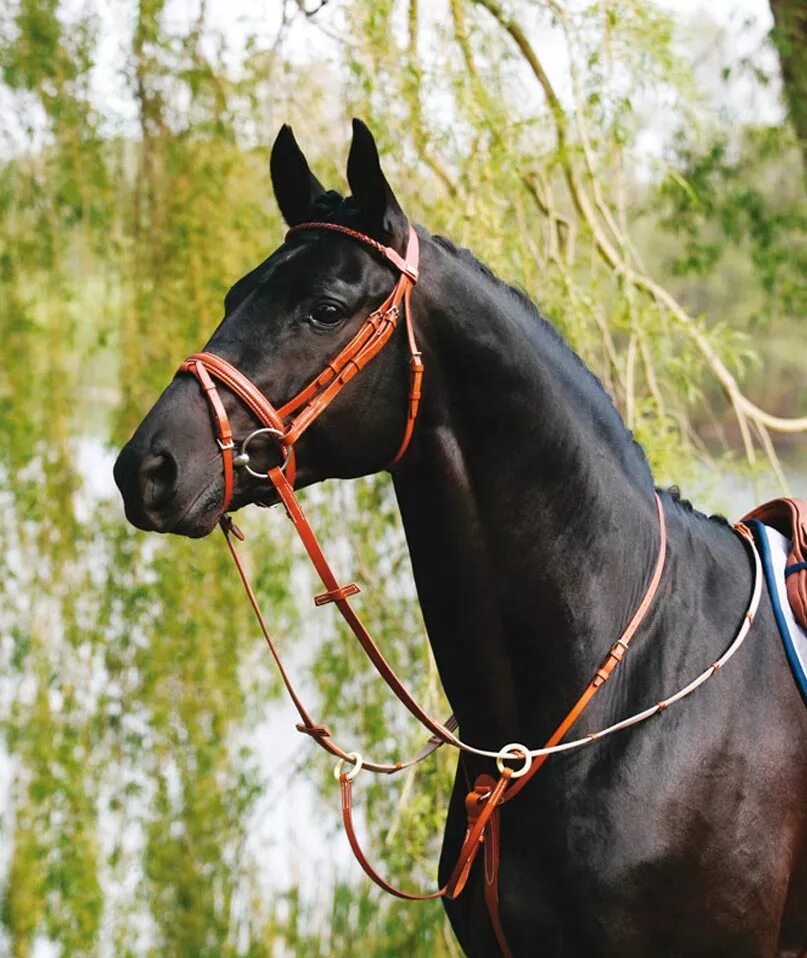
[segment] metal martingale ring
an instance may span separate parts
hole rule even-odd
[[[271,427],[263,427],[253,431],[242,441],[239,452],[233,459],[233,465],[245,468],[247,472],[255,478],[264,479],[267,473],[258,473],[249,466],[250,459],[247,449],[248,445],[254,437],[260,434],[268,434],[277,439],[284,453],[284,460],[281,466],[281,471],[285,471],[291,456],[292,448],[283,443],[283,433],[278,429]]]
[[[500,773],[503,773],[505,768],[504,760],[514,760],[523,759],[524,764],[519,770],[511,770],[511,778],[516,779],[521,777],[528,772],[532,764],[533,758],[526,746],[520,743],[513,743],[508,744],[501,748],[497,756],[496,761],[497,767]]]
[[[362,767],[363,759],[360,753],[354,752],[349,752],[345,758],[338,759],[334,768],[334,776],[338,782],[341,778],[342,770],[346,761],[352,761],[353,766],[346,774],[347,781],[352,781],[357,775]]]

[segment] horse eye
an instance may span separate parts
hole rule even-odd
[[[314,305],[308,317],[317,324],[325,326],[332,326],[343,320],[343,313],[341,308],[334,303],[327,302]]]

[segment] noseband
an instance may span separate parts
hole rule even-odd
[[[418,277],[419,245],[415,229],[410,224],[406,252],[403,257],[395,250],[362,233],[340,225],[324,222],[306,222],[288,230],[287,237],[306,231],[329,230],[350,237],[377,252],[401,274],[385,301],[368,316],[352,339],[325,367],[319,375],[279,409],[239,370],[220,356],[207,352],[194,353],[183,362],[178,371],[193,374],[200,383],[209,404],[223,465],[224,483],[222,510],[225,514],[231,502],[234,485],[234,467],[246,467],[252,475],[265,477],[249,468],[248,443],[258,434],[270,435],[283,451],[282,469],[289,484],[293,488],[296,474],[295,444],[304,432],[328,406],[347,383],[373,359],[388,341],[396,327],[402,305],[404,311],[410,357],[409,368],[410,383],[407,416],[401,443],[391,463],[397,463],[404,455],[411,441],[420,401],[423,364],[413,330],[410,297]],[[218,380],[242,400],[261,423],[261,428],[253,431],[242,441],[239,454],[235,455],[235,444],[228,417],[214,380]]]

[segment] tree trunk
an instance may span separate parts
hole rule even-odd
[[[807,169],[807,62],[804,55],[807,50],[807,0],[770,0],[770,5],[775,25],[772,36],[779,54],[783,81],[791,119],[801,146],[805,166]]]

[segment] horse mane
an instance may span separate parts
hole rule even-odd
[[[599,378],[586,364],[564,338],[553,323],[546,318],[524,288],[512,285],[503,280],[486,264],[478,259],[471,250],[459,246],[442,235],[432,235],[432,240],[471,269],[479,273],[499,290],[516,302],[551,340],[559,351],[564,361],[570,363],[579,374],[583,375],[593,388],[596,398],[605,404],[618,422],[624,437],[631,445],[640,458],[643,465],[650,472],[649,464],[644,450],[626,424],[612,397]]]
[[[707,515],[696,508],[691,501],[683,497],[682,493],[677,485],[672,485],[664,489],[659,490],[665,493],[672,503],[685,513],[690,515],[698,519],[702,519],[726,527],[730,527],[732,523],[723,515],[718,513]]]
[[[542,314],[534,302],[523,288],[509,284],[503,280],[486,264],[477,258],[469,248],[459,246],[445,236],[434,234],[431,238],[438,245],[462,261],[467,265],[480,272],[497,287],[513,297],[540,323],[563,344],[567,345],[556,329]]]
[[[449,239],[441,235],[433,235],[432,239],[435,243],[493,284],[507,295],[514,298],[540,326],[542,330],[552,338],[571,362],[588,377],[602,400],[608,403],[618,417],[625,434],[649,470],[649,465],[644,449],[628,428],[612,397],[599,378],[584,362],[551,322],[546,318],[526,291],[501,279],[489,266],[477,258],[469,248],[459,246]],[[731,525],[722,514],[707,515],[696,508],[689,499],[683,497],[678,485],[672,485],[662,490],[674,505],[693,518],[704,520],[724,526]]]
[[[563,337],[554,324],[545,317],[527,291],[500,278],[491,267],[482,261],[468,248],[460,246],[441,234],[431,234],[432,241],[471,270],[477,273],[506,296],[513,299],[554,343],[565,360],[574,365],[575,369],[584,375],[592,386],[599,400],[607,405],[620,424],[624,436],[649,472],[650,468],[645,451],[625,422],[611,395],[601,381]],[[312,206],[312,216],[355,226],[359,214],[350,197],[346,198],[334,190],[329,190],[318,197]],[[677,484],[661,490],[676,507],[693,518],[728,526],[728,520],[722,515],[716,514],[709,516],[694,507],[690,500],[683,497]]]

